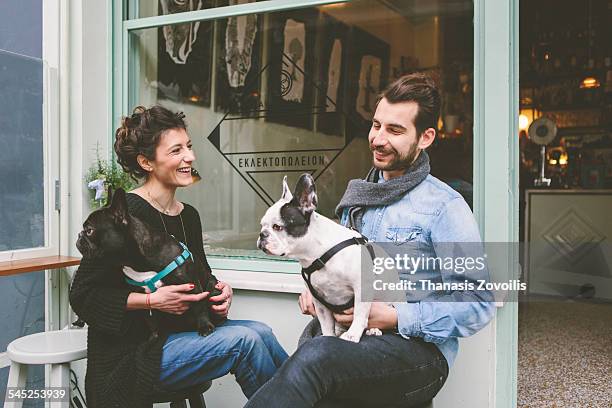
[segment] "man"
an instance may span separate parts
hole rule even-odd
[[[247,407],[398,407],[417,406],[429,402],[443,386],[458,350],[458,337],[470,336],[485,326],[493,316],[494,306],[489,292],[465,291],[432,293],[436,301],[423,300],[395,303],[391,306],[385,303],[373,303],[367,327],[383,329],[383,336],[363,336],[358,344],[331,337],[318,336],[304,342],[269,382],[264,385],[249,401]],[[429,174],[429,159],[425,150],[435,139],[440,107],[440,95],[432,80],[421,74],[411,74],[398,79],[383,92],[376,109],[369,134],[369,142],[373,157],[373,167],[365,180],[351,180],[337,210],[343,224],[355,227],[372,242],[393,242],[401,251],[402,245],[415,244],[423,256],[442,257],[449,248],[442,243],[481,242],[478,227],[468,206],[459,193]],[[441,268],[432,272],[432,280],[440,282],[459,282],[466,277],[458,277],[451,271]],[[306,290],[299,298],[302,313],[315,315],[311,294]],[[352,309],[334,315],[337,322],[349,327],[352,321]]]

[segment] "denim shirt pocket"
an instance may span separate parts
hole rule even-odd
[[[387,229],[385,236],[388,242],[392,242],[396,245],[402,245],[408,243],[420,244],[422,241],[423,230],[419,227],[393,227]]]

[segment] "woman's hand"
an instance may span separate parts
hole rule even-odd
[[[367,328],[376,328],[383,330],[395,329],[397,326],[397,311],[393,307],[381,302],[373,302],[370,311]],[[334,318],[339,324],[348,328],[353,323],[353,308],[350,308],[341,313],[333,313]]]
[[[153,293],[150,294],[150,304],[151,308],[159,310],[166,313],[181,315],[187,311],[191,305],[191,303],[200,301],[206,298],[209,294],[209,292],[204,292],[196,294],[184,293],[189,292],[194,288],[194,284],[183,284],[181,285],[176,285],[162,286]]]
[[[214,288],[221,290],[223,292],[219,295],[208,298],[210,302],[223,302],[220,304],[211,306],[211,311],[215,314],[222,317],[227,317],[231,304],[233,295],[233,291],[230,285],[222,281],[218,281]]]

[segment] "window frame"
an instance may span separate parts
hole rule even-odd
[[[44,237],[45,245],[37,248],[29,248],[14,250],[0,251],[0,262],[20,260],[31,258],[60,255],[61,238],[60,219],[61,215],[59,209],[63,205],[67,209],[67,199],[63,198],[61,194],[62,185],[60,180],[64,180],[67,189],[67,178],[61,178],[60,161],[60,82],[59,78],[60,56],[60,30],[68,31],[66,27],[62,28],[60,23],[62,15],[66,14],[66,10],[60,7],[60,0],[43,0],[42,5],[42,45],[43,79],[43,181],[45,187],[44,196]],[[67,310],[67,301],[61,302],[60,297],[60,287],[63,283],[67,288],[66,278],[61,271],[44,270],[45,292],[45,331],[59,329],[61,326],[60,317],[67,318],[62,315],[61,310]],[[10,367],[10,361],[5,350],[1,350],[0,355],[0,368]],[[48,367],[45,371],[45,382],[47,382],[50,374]],[[59,190],[54,186],[59,183]],[[68,213],[63,216],[68,217]]]
[[[59,166],[59,82],[57,66],[58,44],[58,36],[59,25],[56,0],[42,1],[42,49],[43,89],[43,103],[42,107],[43,119],[43,138],[42,142],[43,154],[43,178],[44,192],[43,196],[44,206],[43,212],[44,224],[44,246],[28,248],[0,251],[0,262],[20,260],[30,258],[59,255],[60,232],[59,228],[60,222],[60,213],[56,207],[56,190],[55,185],[60,181]]]

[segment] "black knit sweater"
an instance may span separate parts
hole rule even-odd
[[[150,332],[143,318],[149,313],[143,310],[131,311],[126,310],[127,299],[132,289],[125,281],[120,266],[109,259],[101,260],[83,258],[74,278],[70,291],[70,304],[78,316],[88,324],[88,334],[87,371],[85,384],[88,407],[145,407],[153,405],[149,399],[159,386],[160,366],[162,347],[166,339],[163,335],[155,340],[149,340]],[[136,194],[127,194],[129,212],[159,231],[165,230],[161,220],[162,216],[168,232],[181,241],[186,242],[189,249],[198,260],[210,270],[203,248],[201,222],[197,210],[186,203],[181,215],[185,231],[184,236],[179,216],[162,215],[147,202]],[[179,320],[184,316],[175,316]]]

